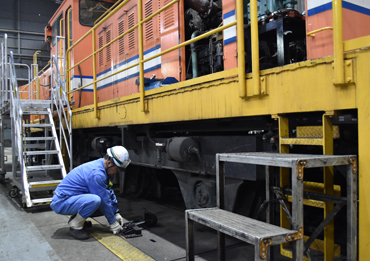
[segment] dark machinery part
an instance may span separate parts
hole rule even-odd
[[[186,2],[188,6],[197,12],[198,12],[201,17],[206,18],[213,15],[218,10],[220,9],[217,3],[216,3],[212,0],[187,0]]]
[[[190,137],[177,137],[168,140],[167,143],[166,151],[168,155],[168,159],[172,161],[183,162],[193,162],[199,160],[202,166],[203,171],[201,172],[204,174],[206,173],[206,169],[201,157],[197,142],[192,138]]]
[[[109,146],[109,142],[107,138],[103,137],[97,137],[93,139],[91,143],[91,146],[93,150],[99,152],[104,153]]]
[[[125,237],[126,238],[131,238],[138,237],[142,236],[142,228],[141,228],[137,225],[141,222],[137,223],[135,223],[132,221],[129,222],[124,224],[123,227],[122,232],[121,230],[121,235]]]
[[[305,23],[303,15],[292,8],[296,2],[295,0],[262,0],[258,7],[259,11],[259,40],[260,70],[281,66],[306,60],[306,46]],[[224,40],[221,33],[220,35],[215,34],[193,43],[186,49],[187,65],[187,79],[215,73],[223,70]],[[219,5],[210,0],[187,0],[187,7],[191,7],[185,11],[186,35],[186,40],[188,40],[223,25],[222,12],[218,7]],[[245,21],[245,34],[246,72],[251,72],[251,45],[250,26],[248,21],[249,0],[244,1]]]
[[[125,223],[123,226],[122,225],[123,229],[120,234],[126,238],[131,238],[138,237],[142,236],[142,232],[143,227],[151,227],[157,224],[157,217],[154,213],[148,212],[145,208],[144,217],[144,221],[139,222],[135,223],[132,221]]]
[[[218,72],[223,70],[223,40],[222,33],[218,34],[215,34],[191,44],[186,49],[188,60],[187,78],[194,78],[212,73]],[[222,25],[222,11],[218,4],[211,0],[187,0],[187,7],[189,7],[185,12],[186,34],[186,39],[188,40],[207,32]],[[189,69],[191,65],[192,70]]]

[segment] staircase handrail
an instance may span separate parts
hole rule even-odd
[[[8,80],[9,82],[8,75],[9,75],[8,70],[9,66],[8,62],[7,43],[7,34],[4,34],[4,38],[2,42],[1,43],[1,63],[0,61],[1,69],[1,108],[3,108],[8,105],[8,101],[10,100],[10,91],[8,87]]]
[[[11,120],[12,118],[15,134],[14,132],[15,142],[18,147],[18,159],[21,167],[23,164],[24,159],[23,157],[22,128],[22,118],[23,112],[21,106],[19,91],[14,63],[13,53],[14,52],[10,51],[9,64],[9,76],[10,82],[9,89],[11,93],[10,98],[11,96],[11,109],[12,115]]]
[[[53,54],[51,64],[51,73],[56,85],[55,86],[55,90],[51,87],[51,96],[52,104],[54,104],[59,118],[59,123],[60,135],[59,140],[61,146],[61,140],[64,140],[66,148],[70,161],[70,168],[71,170],[73,165],[72,158],[72,111],[69,104],[66,92],[65,81],[62,80],[55,55]],[[68,142],[66,134],[63,126],[65,126],[67,129],[69,137],[69,142]],[[67,108],[68,115],[66,114],[65,107]],[[54,65],[56,74],[54,77]]]

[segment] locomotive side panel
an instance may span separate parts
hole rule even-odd
[[[344,41],[370,35],[370,27],[364,25],[369,24],[370,20],[370,5],[369,1],[357,0],[342,1],[343,38]],[[330,0],[323,1],[313,0],[306,0],[306,7],[307,12],[306,23],[306,32],[307,34],[313,31],[333,26],[333,16],[332,1]],[[311,36],[307,36],[307,59],[313,59],[333,55],[333,31],[329,29],[315,33]]]

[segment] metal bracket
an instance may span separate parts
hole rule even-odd
[[[344,62],[344,66],[345,82],[348,83],[352,83],[354,82],[353,71],[353,63],[352,59],[348,60],[345,60]]]
[[[349,161],[352,165],[352,173],[355,174],[357,173],[357,157],[353,156],[351,157],[349,157]]]
[[[303,238],[304,232],[303,227],[299,227],[298,231],[296,233],[288,234],[286,237],[286,241],[289,242],[290,242],[301,239]]]
[[[267,84],[266,82],[267,80],[265,76],[264,77],[260,77],[260,89],[261,89],[260,91],[261,95],[267,95]]]
[[[303,172],[304,174],[304,167],[308,166],[307,165],[307,161],[305,160],[298,160],[297,163],[297,178],[300,180],[302,180],[304,175]]]
[[[344,60],[344,84],[347,84],[354,83],[353,63],[353,60],[351,59],[346,59],[348,60]],[[334,68],[334,63],[332,63],[332,67]]]
[[[261,240],[260,238],[260,256],[263,260],[264,259],[267,257],[267,247],[272,244],[272,239],[268,238],[267,239],[262,238]]]

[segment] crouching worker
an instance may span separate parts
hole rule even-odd
[[[85,220],[98,210],[107,218],[111,230],[113,234],[117,234],[121,231],[124,220],[118,212],[117,201],[115,196],[113,190],[109,188],[109,177],[112,177],[121,171],[124,171],[131,161],[127,150],[121,146],[116,146],[107,149],[107,153],[104,157],[81,165],[73,169],[62,181],[57,187],[52,198],[51,207],[57,214],[66,215],[72,215],[68,223],[70,227],[70,234],[76,239],[87,239],[91,236],[83,229]]]

